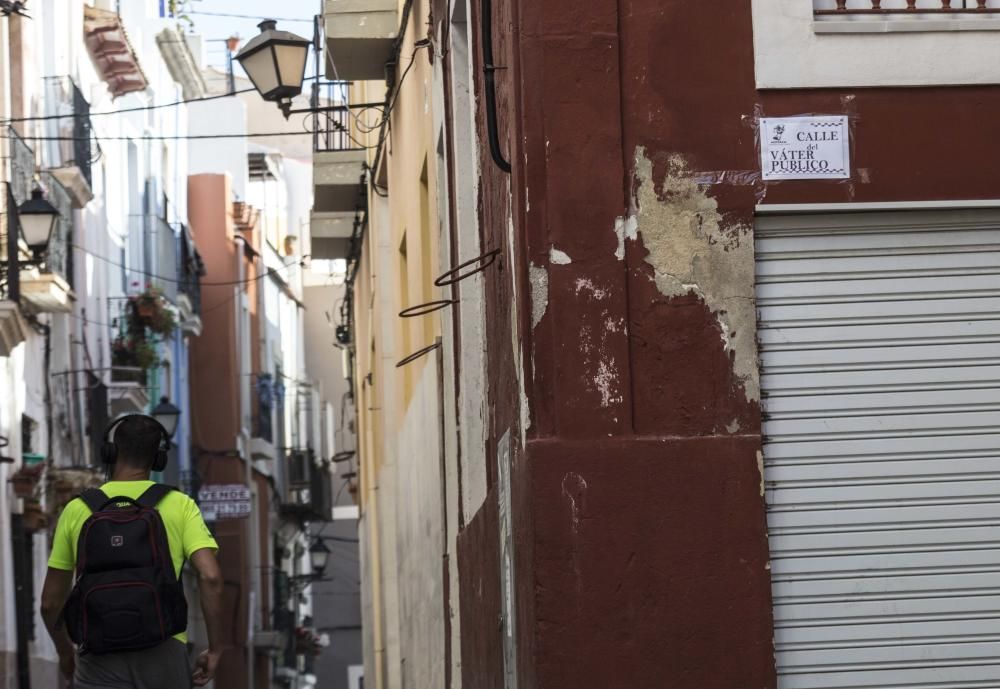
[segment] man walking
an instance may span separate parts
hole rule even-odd
[[[102,457],[112,470],[112,478],[98,490],[91,489],[66,505],[57,526],[42,595],[42,617],[58,651],[61,672],[78,689],[181,689],[192,686],[203,686],[213,679],[221,655],[220,630],[222,578],[216,557],[217,545],[193,500],[180,492],[150,480],[150,472],[163,470],[170,445],[169,435],[155,419],[140,414],[118,418],[106,429]],[[209,648],[198,657],[192,673],[187,655],[186,608],[179,574],[186,559],[191,561],[199,576],[200,599],[208,634]]]

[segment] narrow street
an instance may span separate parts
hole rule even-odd
[[[993,171],[1000,152],[1000,0],[284,0],[0,0],[0,689],[1000,689],[1000,195]]]

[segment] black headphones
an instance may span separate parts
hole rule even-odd
[[[118,449],[112,437],[115,430],[120,424],[129,419],[139,417],[152,422],[157,427],[161,434],[161,441],[158,445],[154,461],[151,467],[153,471],[159,472],[164,470],[168,461],[168,454],[171,447],[170,436],[164,427],[153,417],[140,414],[132,414],[119,417],[108,425],[104,432],[101,450],[101,456],[103,463],[110,466],[117,462]]]

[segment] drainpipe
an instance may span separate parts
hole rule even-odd
[[[252,499],[253,489],[253,470],[250,452],[250,433],[246,420],[249,413],[249,387],[251,383],[249,372],[245,370],[243,349],[249,333],[249,323],[244,307],[244,300],[246,292],[246,275],[244,255],[246,239],[237,233],[236,270],[238,284],[233,288],[237,291],[236,305],[236,356],[238,376],[238,393],[239,427],[237,445],[244,462],[244,480]],[[247,623],[246,657],[247,687],[254,687],[254,648],[253,641],[255,612],[253,608],[256,597],[253,590],[255,563],[251,561],[251,555],[254,551],[252,540],[253,532],[250,521],[254,516],[252,512],[246,519],[244,546],[245,550]]]

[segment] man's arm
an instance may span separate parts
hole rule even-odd
[[[61,624],[61,613],[73,585],[73,571],[49,567],[46,576],[41,596],[41,614],[45,625],[55,644],[60,661],[60,667],[63,673],[68,679],[72,677],[75,661],[75,648],[68,635],[65,625]]]
[[[203,686],[213,679],[222,653],[221,642],[221,625],[223,580],[214,549],[203,548],[194,552],[190,559],[199,576],[199,595],[208,635],[208,649],[198,657],[193,675],[193,683],[197,686]]]

